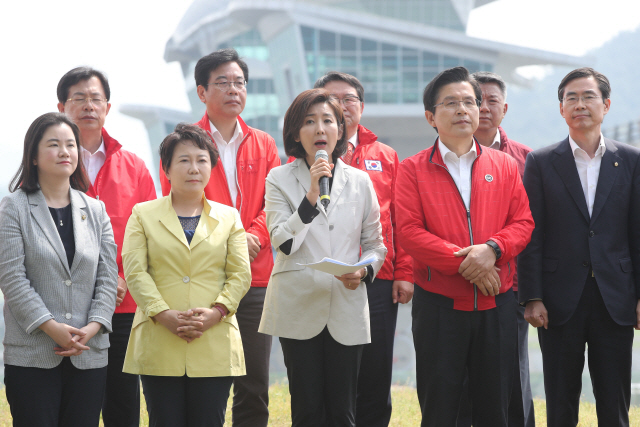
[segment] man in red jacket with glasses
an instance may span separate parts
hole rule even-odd
[[[413,293],[413,262],[397,242],[396,211],[393,197],[399,163],[397,153],[390,147],[378,141],[375,134],[360,124],[360,120],[364,107],[364,88],[357,78],[349,74],[332,71],[319,78],[313,87],[326,89],[340,101],[345,117],[345,128],[348,140],[347,153],[341,158],[345,163],[368,173],[373,183],[380,206],[380,219],[382,226],[382,235],[388,251],[383,265],[373,282],[367,286],[367,291],[370,313],[371,343],[364,347],[358,379],[356,422],[356,426],[369,427],[388,426],[392,410],[390,388],[392,379],[393,349],[398,309],[398,303],[406,304],[411,300]]]
[[[136,308],[135,302],[128,292],[123,270],[121,252],[126,225],[135,204],[156,199],[156,192],[154,182],[144,162],[136,155],[123,149],[121,144],[109,135],[104,128],[104,123],[110,108],[110,87],[106,76],[100,71],[87,67],[77,67],[66,73],[60,80],[57,88],[58,110],[71,118],[79,127],[81,134],[81,156],[85,170],[91,183],[87,195],[103,201],[111,221],[117,246],[118,282],[117,306],[112,319],[113,332],[109,334],[110,346],[108,353],[107,380],[102,408],[102,416],[105,426],[138,426],[140,410],[139,376],[121,372]]]
[[[239,211],[247,237],[252,277],[251,288],[241,301],[236,314],[244,348],[247,375],[234,378],[234,390],[232,417],[233,427],[266,427],[268,423],[268,405],[269,365],[272,337],[258,332],[267,286],[273,265],[273,258],[269,235],[266,225],[264,207],[265,179],[271,169],[281,164],[274,139],[265,132],[247,126],[239,116],[245,106],[249,73],[247,65],[232,47],[216,51],[201,58],[194,67],[198,98],[207,106],[203,117],[197,124],[211,136],[220,154],[219,161],[212,171],[211,179],[205,190],[206,198],[235,208]],[[170,193],[170,183],[161,170],[160,175],[164,196]]]
[[[400,244],[414,260],[415,288],[412,311],[412,327],[416,357],[417,392],[422,412],[422,427],[455,426],[464,378],[468,371],[473,426],[507,427],[509,403],[517,341],[516,301],[511,288],[514,271],[512,267],[513,259],[529,242],[534,226],[527,197],[515,160],[502,152],[483,147],[472,137],[478,126],[482,93],[480,87],[463,66],[442,71],[426,86],[423,97],[426,118],[439,134],[433,146],[403,161],[400,166],[396,187],[396,201]]]

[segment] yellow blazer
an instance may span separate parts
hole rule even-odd
[[[169,195],[163,198],[138,204],[134,208],[126,228],[122,252],[125,275],[129,290],[138,306],[134,319],[123,369],[127,373],[148,375],[204,377],[245,375],[244,353],[235,313],[241,299],[249,289],[251,280],[250,266],[245,232],[236,209],[204,199],[204,208],[190,246],[187,241]],[[226,320],[205,331],[201,337],[188,343],[151,318],[165,309],[185,310],[197,307],[210,307],[216,303],[224,304],[230,311]]]

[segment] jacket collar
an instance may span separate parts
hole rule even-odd
[[[378,139],[376,135],[371,131],[363,126],[359,124],[358,127],[358,146],[371,144],[377,141]]]
[[[47,205],[46,200],[41,190],[35,192],[27,195],[31,213],[48,240],[56,252],[65,269],[69,275],[76,269],[80,261],[79,257],[75,256],[72,266],[69,267],[65,249]],[[75,254],[85,252],[85,239],[88,234],[87,227],[86,202],[77,190],[70,189],[70,197],[72,213],[72,219],[74,232]]]
[[[440,151],[438,144],[440,144],[439,137],[437,137],[434,144],[431,148],[431,152],[429,156],[429,163],[433,163],[446,168],[446,166],[442,157]],[[474,142],[476,145],[476,153],[477,151],[476,161],[482,155],[483,151],[483,146],[477,141],[475,137],[473,137]]]
[[[210,135],[211,135],[210,119],[206,110],[204,115],[199,122],[196,123],[196,125],[203,129]],[[251,127],[246,124],[240,116],[238,116],[237,119],[241,127],[243,134],[243,141],[247,139],[247,136],[253,132]]]
[[[177,215],[172,205],[172,193],[162,198],[158,208],[160,221],[167,230],[190,250],[192,250],[201,242],[209,237],[220,221],[219,217],[214,207],[210,201],[206,199],[203,192],[203,209],[190,246],[187,240]]]
[[[510,143],[510,141],[502,127],[498,126],[498,131],[500,135],[500,151],[506,152],[507,148]]]
[[[113,154],[120,150],[122,146],[120,143],[109,135],[104,127],[102,129],[102,137],[104,142],[106,153],[106,157],[109,158]]]

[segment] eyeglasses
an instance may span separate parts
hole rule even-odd
[[[78,106],[84,105],[85,103],[89,102],[95,106],[100,107],[104,106],[107,102],[107,100],[103,98],[85,98],[77,97],[75,98],[71,98],[67,99],[67,102],[70,102],[75,105]]]
[[[357,104],[357,103],[361,101],[359,97],[351,95],[347,95],[346,97],[340,98],[336,96],[332,96],[332,98],[343,104],[345,106],[353,106]]]
[[[226,91],[233,85],[237,90],[241,91],[246,89],[246,84],[247,82],[243,80],[244,81],[240,81],[230,82],[232,81],[216,82],[207,84],[206,86],[214,85],[221,91]]]
[[[579,100],[582,100],[584,104],[592,104],[597,102],[597,100],[601,98],[600,96],[596,95],[590,95],[582,96],[570,95],[564,99],[564,103],[568,105],[573,105],[577,104]]]
[[[466,110],[473,110],[477,109],[481,105],[481,101],[477,99],[473,98],[469,98],[462,100],[450,100],[434,105],[434,109],[439,106],[444,106],[445,109],[452,111],[457,111],[459,105],[461,102]]]

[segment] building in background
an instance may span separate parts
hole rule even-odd
[[[532,65],[582,66],[581,58],[470,37],[465,34],[470,11],[495,0],[195,0],[183,17],[165,48],[165,61],[181,63],[192,112],[186,112],[136,105],[124,105],[119,111],[143,121],[148,131],[155,164],[158,171],[157,146],[179,121],[196,122],[204,113],[204,106],[197,97],[193,75],[195,64],[199,58],[219,48],[235,47],[249,65],[248,99],[242,117],[249,125],[270,133],[282,149],[281,125],[284,113],[297,94],[312,87],[316,79],[327,71],[336,70],[355,75],[365,87],[365,111],[361,123],[375,132],[381,140],[394,148],[402,159],[430,146],[435,138],[435,132],[424,119],[422,92],[427,83],[443,69],[462,64],[471,71],[495,71],[512,84],[525,85],[529,82],[515,72],[518,67]]]

